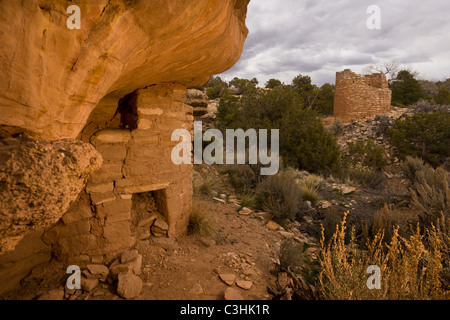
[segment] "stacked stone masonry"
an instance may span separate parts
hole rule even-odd
[[[387,113],[391,106],[391,91],[388,87],[388,81],[383,73],[378,73],[362,76],[348,69],[336,73],[336,77],[334,105],[334,117],[345,123],[354,120],[360,120]]]
[[[171,149],[179,142],[170,140],[174,129],[182,128],[192,131],[193,121],[192,107],[185,104],[186,87],[175,84],[159,84],[135,91],[138,117],[137,129],[115,128],[105,128],[93,134],[90,140],[103,158],[103,166],[90,177],[85,190],[57,224],[45,233],[45,237],[51,242],[55,255],[59,260],[70,263],[90,263],[92,259],[106,261],[115,255],[133,246],[136,240],[145,236],[145,231],[133,232],[137,225],[152,228],[153,232],[149,236],[161,236],[176,237],[185,233],[192,200],[192,165],[174,165],[171,159]],[[132,221],[133,200],[146,193],[152,194],[157,210],[149,209],[148,216],[141,216],[139,221]]]

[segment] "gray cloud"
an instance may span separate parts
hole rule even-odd
[[[360,73],[364,67],[369,64],[389,61],[395,59],[400,62],[408,64],[425,79],[442,80],[450,77],[450,20],[447,16],[450,8],[449,0],[379,0],[375,1],[349,0],[332,1],[318,0],[285,0],[281,1],[265,0],[251,0],[247,16],[247,25],[250,31],[241,58],[235,66],[219,76],[229,80],[235,76],[247,78],[257,77],[261,85],[271,78],[277,78],[288,84],[297,74],[309,75],[315,84],[334,83],[335,72],[348,68]],[[369,16],[366,12],[369,5],[378,5],[381,10],[381,30],[369,30],[365,24]]]

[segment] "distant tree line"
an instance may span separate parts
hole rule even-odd
[[[264,88],[272,90],[278,87],[283,86],[287,87],[295,91],[299,96],[303,106],[309,107],[322,115],[333,115],[334,94],[335,88],[334,84],[326,83],[321,86],[320,87],[312,83],[311,78],[308,76],[299,75],[293,79],[291,84],[286,85],[279,80],[272,78],[267,81]],[[258,80],[254,78],[250,80],[236,77],[227,83],[218,76],[213,76],[207,83],[198,89],[204,90],[210,99],[216,99],[221,98],[224,94],[226,92],[237,95],[242,95],[248,88],[252,88],[258,86]]]

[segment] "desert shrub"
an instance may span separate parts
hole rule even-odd
[[[376,126],[376,131],[377,135],[386,135],[388,130],[391,126],[393,124],[393,120],[391,120],[388,116],[384,115],[376,115],[375,119],[374,120],[378,122]]]
[[[252,193],[243,193],[241,197],[240,206],[254,209],[259,209],[259,203],[256,194]]]
[[[335,122],[328,127],[328,130],[335,135],[338,136],[342,135],[344,132],[345,127],[343,123],[342,123],[340,119],[337,119]]]
[[[331,207],[326,210],[326,211],[324,215],[324,219],[322,220],[321,224],[323,231],[323,236],[326,241],[329,241],[332,237],[336,230],[336,229],[343,217],[342,213],[340,213]]]
[[[403,173],[413,185],[416,180],[416,175],[419,171],[423,171],[424,179],[431,182],[434,171],[432,167],[428,164],[425,164],[422,159],[413,157],[407,156],[405,160],[400,167]]]
[[[364,140],[356,140],[358,141],[348,143],[348,150],[350,162],[354,165],[359,164],[366,167],[377,169],[381,169],[386,165],[385,152],[384,148],[381,146],[376,146],[372,140],[362,141]]]
[[[448,110],[448,107],[443,105],[435,104],[432,102],[426,100],[420,99],[417,103],[410,106],[411,111],[415,114],[418,113],[431,113],[442,112]]]
[[[209,195],[216,193],[221,186],[221,183],[218,177],[214,174],[210,172],[206,172],[208,173],[201,173],[195,176],[194,175],[193,183],[193,187],[194,193],[198,194]]]
[[[190,234],[204,236],[208,236],[212,235],[214,230],[213,226],[212,221],[208,215],[202,210],[198,206],[194,206],[189,216],[188,229],[188,233]]]
[[[322,233],[320,258],[321,272],[319,276],[319,288],[323,298],[335,300],[384,299],[394,300],[415,299],[445,299],[450,297],[450,292],[444,288],[441,279],[441,273],[443,269],[443,253],[448,249],[440,239],[442,231],[439,227],[431,227],[421,234],[419,228],[408,238],[402,238],[398,233],[398,228],[394,227],[391,241],[388,245],[383,243],[383,232],[379,232],[367,241],[367,250],[356,249],[352,242],[347,246],[345,242],[347,212],[330,240],[326,242],[323,230]],[[371,264],[380,267],[381,281],[381,288],[377,290],[369,290],[366,284],[368,278],[367,269]]]
[[[377,188],[381,186],[384,180],[384,176],[382,171],[371,168],[357,163],[356,165],[348,164],[342,167],[339,171],[335,172],[336,177],[337,177],[343,182],[349,185],[356,185],[360,186],[364,188]]]
[[[403,173],[410,179],[411,185],[410,191],[412,199],[412,204],[417,208],[422,211],[423,215],[422,218],[425,225],[430,225],[430,223],[434,221],[443,213],[446,217],[450,217],[450,190],[448,178],[448,174],[442,166],[434,169],[429,165],[424,163],[421,159],[407,157],[405,161],[402,165]]]
[[[426,215],[434,218],[442,212],[445,216],[450,217],[450,190],[447,178],[447,172],[442,167],[438,167],[435,172],[433,181],[428,182],[423,178],[423,174],[419,172],[417,175],[417,179],[411,192],[412,200],[412,204],[419,209]]]
[[[310,201],[313,203],[317,202],[320,199],[319,192],[318,192],[324,182],[323,178],[319,176],[314,174],[311,174],[307,176],[301,181],[301,183],[302,199],[306,201]]]
[[[387,131],[390,138],[390,142],[396,147],[400,157],[404,158],[407,156],[420,157],[435,167],[444,162],[446,158],[450,156],[450,148],[448,147],[450,143],[450,111],[441,111],[433,113],[417,113],[411,116],[407,116],[404,120],[399,119],[395,121],[394,126]]]
[[[304,263],[304,256],[303,254],[304,250],[303,245],[295,240],[290,238],[291,239],[285,239],[282,243],[280,247],[280,252],[279,256],[280,264],[280,271],[285,271],[289,270],[296,273],[300,273],[301,268]]]
[[[241,194],[252,193],[253,191],[258,185],[262,180],[264,176],[261,176],[260,171],[261,167],[258,165],[242,165],[235,164],[231,165],[226,165],[222,173],[228,174],[228,180],[229,182],[236,192]]]
[[[393,231],[395,226],[399,226],[399,230],[406,231],[402,221],[403,220],[401,214],[398,210],[394,209],[392,205],[385,204],[383,208],[375,213],[373,222],[372,227],[372,234],[375,235],[381,232],[384,232],[384,240],[388,242],[392,239],[393,235]]]
[[[299,203],[301,200],[301,190],[292,175],[287,172],[282,171],[263,180],[257,188],[257,192],[260,203],[263,210],[271,214],[273,218],[279,220],[286,219],[294,219],[297,212]]]

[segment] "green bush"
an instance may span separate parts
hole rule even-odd
[[[246,130],[250,128],[259,129],[280,129],[280,154],[286,165],[312,172],[323,172],[330,171],[337,165],[339,157],[339,148],[335,137],[325,129],[322,122],[317,113],[309,108],[303,108],[299,94],[295,92],[291,86],[280,85],[271,90],[262,90],[250,86],[245,90],[240,99],[225,92],[220,100],[216,120],[218,129],[241,129]]]
[[[392,92],[392,104],[398,106],[408,106],[417,102],[420,98],[424,98],[425,94],[418,80],[414,79],[414,77],[409,71],[403,70],[398,73],[396,78],[390,84],[390,88]]]
[[[241,116],[242,112],[239,98],[226,91],[220,99],[216,115],[216,127],[221,129],[234,128],[239,128],[240,124]]]
[[[265,88],[272,89],[283,84],[282,83],[280,80],[276,79],[272,79],[274,78],[270,79],[266,82],[265,87]]]
[[[206,88],[206,93],[209,99],[216,99],[221,97],[223,93],[227,90],[228,86],[227,82],[223,81],[220,77],[216,77],[212,76],[208,82],[200,88],[203,92]]]
[[[427,162],[436,167],[444,162],[446,158],[450,156],[450,111],[445,110],[432,113],[421,112],[405,118],[396,120],[392,128],[387,131],[390,138],[390,142],[396,147],[400,157],[405,158],[406,156],[419,157],[423,159]]]
[[[450,92],[445,88],[441,88],[437,94],[434,98],[434,100],[437,104],[442,105],[450,105]]]
[[[362,141],[364,140],[356,140],[358,141],[348,143],[348,149],[350,161],[353,165],[360,164],[367,167],[375,169],[379,169],[383,168],[386,164],[385,154],[385,150],[382,146],[378,147],[372,140]]]
[[[220,98],[223,93],[224,89],[223,87],[219,86],[214,86],[206,89],[206,93],[209,99],[215,99]]]
[[[319,113],[325,115],[333,115],[335,85],[329,84],[330,83],[326,83],[322,85],[318,91],[317,98],[313,101],[312,108],[318,112]]]
[[[297,213],[299,204],[301,200],[301,191],[294,178],[290,173],[283,171],[275,175],[270,176],[261,182],[256,191],[262,208],[267,212],[275,219],[279,220],[286,219],[294,219]]]
[[[336,137],[325,129],[321,120],[313,110],[309,109],[297,109],[284,114],[281,122],[280,131],[280,152],[287,166],[291,166],[314,173],[323,173],[333,171],[337,166],[340,155],[340,151]]]

